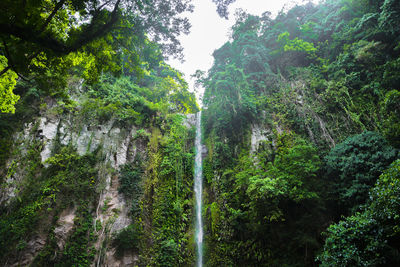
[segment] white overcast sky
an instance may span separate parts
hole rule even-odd
[[[230,15],[228,20],[219,17],[216,11],[216,7],[212,0],[193,0],[195,7],[194,12],[187,15],[192,26],[190,34],[180,36],[180,40],[184,50],[185,62],[182,63],[177,60],[172,59],[168,61],[171,66],[184,73],[186,79],[189,83],[190,90],[193,91],[193,81],[189,78],[198,69],[206,71],[212,66],[213,60],[212,53],[224,44],[228,39],[229,31],[234,22],[234,14],[236,9],[240,8],[251,14],[260,15],[266,11],[270,11],[274,17],[286,5],[292,6],[296,2],[302,2],[302,0],[292,1],[294,0],[238,0],[229,7],[229,11]],[[317,3],[317,0],[312,1]]]

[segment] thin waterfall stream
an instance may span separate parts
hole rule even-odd
[[[202,212],[202,155],[201,132],[201,111],[197,113],[196,120],[196,127],[195,148],[196,148],[194,176],[194,188],[196,203],[196,221],[195,225],[196,229],[196,235],[197,257],[197,266],[202,267],[203,263],[202,261],[203,255],[202,247],[203,241],[203,235]]]

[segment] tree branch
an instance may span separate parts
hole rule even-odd
[[[1,76],[6,73],[10,68],[11,70],[11,66],[9,65],[6,67],[1,71],[0,72],[0,76]]]
[[[40,29],[39,32],[43,32],[46,28],[55,15],[58,11],[64,4],[67,1],[65,0],[60,0],[56,5],[52,12],[46,20],[45,22]]]
[[[96,31],[92,32],[91,31],[83,32],[80,35],[81,38],[77,41],[70,47],[71,51],[70,52],[78,50],[78,49],[87,44],[93,40],[109,32],[112,26],[117,22],[118,16],[118,8],[121,0],[118,0],[115,5],[113,10],[111,13],[111,19]],[[93,24],[89,25],[93,27]]]
[[[3,44],[6,57],[8,61],[8,65],[5,69],[8,67],[10,68],[8,69],[13,69],[16,73],[15,67],[13,63],[13,61],[9,52],[7,44],[3,38]],[[4,74],[5,72],[4,73],[2,72],[1,74]]]
[[[36,31],[29,27],[24,28],[19,26],[1,23],[0,24],[0,32],[4,34],[12,35],[24,41],[34,43],[51,50],[56,53],[63,54],[67,54],[67,46],[61,42],[55,39],[48,36],[44,37],[40,36],[40,33],[36,32]]]
[[[101,10],[104,6],[108,5],[111,1],[112,0],[108,1],[107,1],[103,4],[97,8],[96,7],[96,11],[97,11]]]
[[[0,33],[12,35],[24,41],[33,43],[50,50],[57,54],[63,55],[67,54],[71,52],[75,52],[83,46],[96,39],[104,35],[110,31],[112,26],[117,22],[118,18],[118,10],[121,0],[118,0],[115,5],[113,11],[111,12],[109,21],[96,30],[93,30],[96,22],[92,20],[91,24],[84,30],[80,33],[76,41],[71,44],[67,45],[68,41],[65,43],[54,38],[50,36],[45,36],[40,32],[35,31],[35,30],[28,26],[24,27],[18,26],[14,24],[10,24],[0,23]],[[61,0],[59,4],[63,2],[65,0]]]

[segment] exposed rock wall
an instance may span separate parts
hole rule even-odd
[[[46,160],[52,156],[52,151],[57,142],[63,145],[72,145],[80,155],[93,151],[101,147],[104,154],[104,160],[99,163],[99,177],[104,180],[103,190],[100,191],[94,222],[102,225],[97,231],[98,237],[95,247],[99,254],[105,237],[105,231],[109,236],[132,223],[128,215],[128,209],[124,198],[118,191],[118,171],[120,166],[130,161],[138,153],[146,153],[145,148],[142,144],[137,144],[132,138],[136,131],[135,126],[128,129],[117,127],[112,119],[105,124],[95,126],[87,125],[76,117],[54,116],[49,116],[45,113],[34,121],[25,125],[24,130],[13,135],[14,147],[6,167],[14,169],[7,176],[0,191],[0,204],[6,205],[18,196],[18,190],[27,172],[24,167],[24,160],[30,144],[34,141],[42,146],[40,154],[42,164],[47,167]],[[66,240],[74,227],[75,208],[62,211],[54,228],[54,232],[59,250],[63,250]],[[46,236],[39,234],[27,243],[26,247],[15,262],[7,263],[13,266],[24,266],[29,265],[40,251],[46,244]],[[95,259],[101,257],[106,266],[128,266],[134,263],[134,255],[126,255],[122,261],[116,260],[112,251],[103,255],[98,255]],[[113,174],[109,171],[102,171],[108,168],[114,170]]]
[[[147,141],[134,137],[138,129],[134,126],[121,125],[112,119],[104,123],[96,121],[86,121],[76,115],[69,113],[54,114],[51,110],[57,108],[57,104],[49,100],[47,104],[49,109],[42,112],[41,116],[24,126],[22,132],[16,132],[13,136],[14,147],[5,167],[9,170],[0,189],[0,205],[6,206],[18,197],[19,189],[23,183],[28,171],[24,165],[24,160],[33,143],[40,148],[40,161],[44,168],[49,168],[47,160],[54,155],[54,150],[57,145],[65,146],[69,145],[76,149],[77,153],[81,155],[101,149],[103,155],[102,160],[98,162],[98,178],[102,182],[102,186],[96,189],[98,194],[97,207],[94,206],[93,223],[97,239],[93,245],[96,251],[95,258],[91,266],[135,266],[139,257],[132,252],[125,252],[123,256],[116,257],[116,250],[109,241],[113,235],[132,223],[127,202],[123,195],[119,191],[119,171],[122,165],[132,162],[139,153],[145,159],[147,151]],[[68,207],[59,214],[49,213],[46,220],[50,222],[55,215],[58,219],[54,225],[46,224],[46,228],[52,228],[59,252],[64,250],[67,240],[74,230],[74,221],[76,217],[76,207]],[[19,254],[18,258],[11,259],[6,265],[13,266],[25,266],[30,265],[38,254],[49,242],[46,231],[38,231],[38,234],[33,237]],[[194,115],[189,115],[184,122],[185,126],[189,128],[195,124]]]
[[[251,126],[250,153],[255,153],[263,141],[269,141],[273,140],[271,138],[272,133],[270,129],[264,126],[255,124]]]

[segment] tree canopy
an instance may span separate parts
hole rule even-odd
[[[74,69],[79,69],[85,79],[93,82],[97,81],[101,72],[109,72],[118,75],[127,70],[136,75],[141,76],[143,72],[159,64],[162,59],[168,56],[173,56],[182,59],[182,49],[177,36],[189,33],[190,24],[184,13],[193,11],[192,0],[156,0],[152,1],[136,0],[75,0],[71,1],[61,0],[48,0],[44,1],[26,0],[11,1],[5,0],[0,3],[1,12],[0,17],[0,55],[8,60],[2,60],[0,76],[7,75],[7,80],[15,81],[16,77],[8,75],[15,73],[22,79],[27,81],[36,80],[51,94],[58,90],[54,87],[65,87],[65,77]],[[12,94],[13,87],[8,82],[7,89],[1,89],[2,102],[15,103],[16,99]],[[223,17],[227,17],[227,6],[234,1],[212,0],[217,6],[218,13]],[[14,110],[3,108],[2,112]]]

